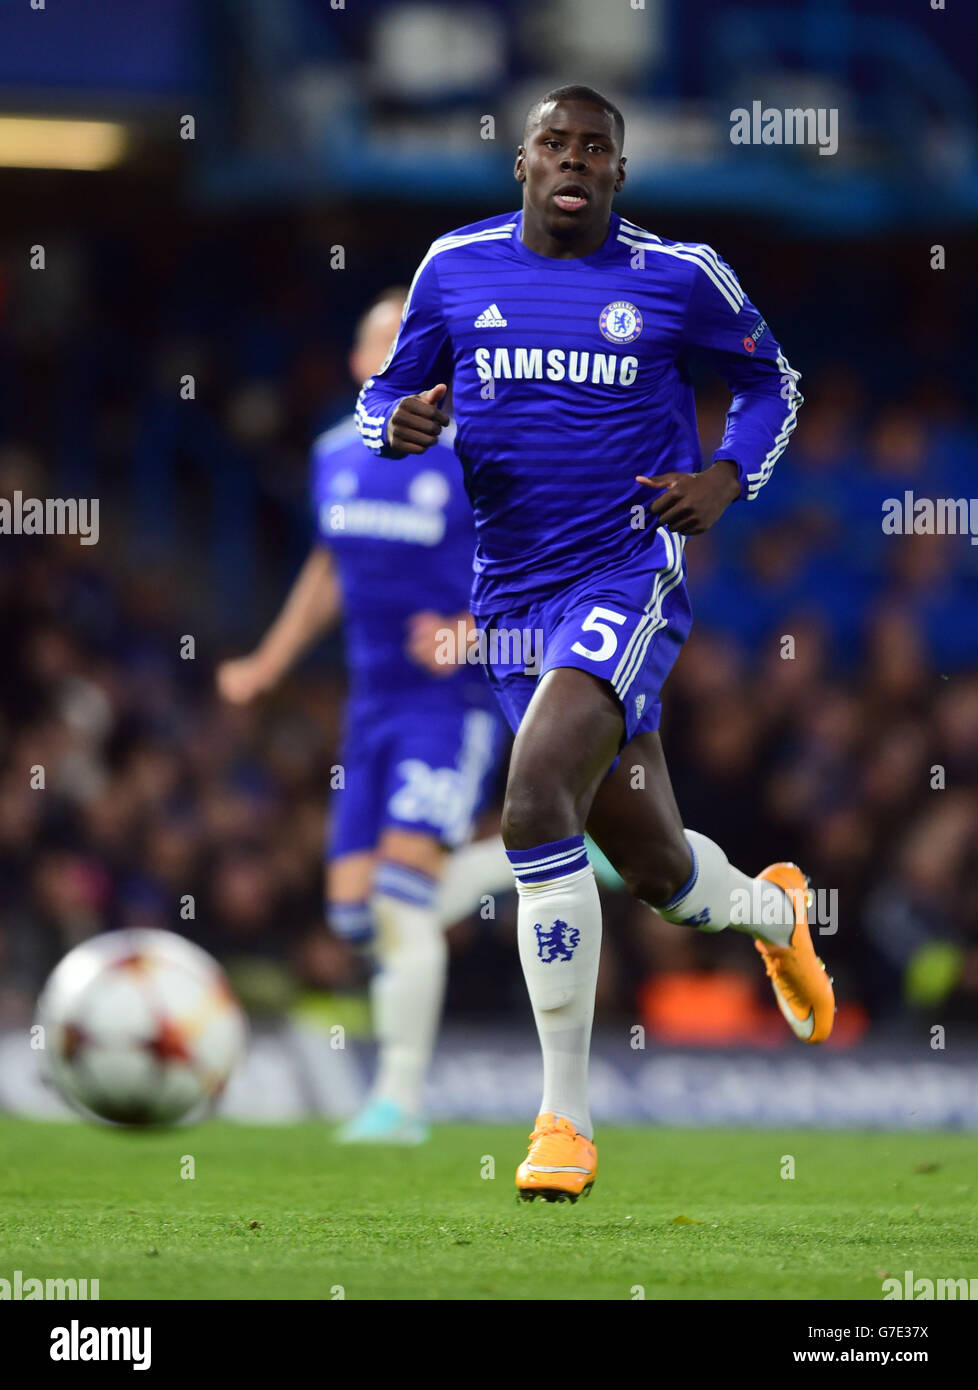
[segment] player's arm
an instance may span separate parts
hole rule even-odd
[[[401,325],[390,354],[382,369],[364,383],[357,403],[356,420],[362,440],[371,451],[384,457],[398,458],[408,454],[420,454],[433,445],[450,418],[440,406],[446,394],[452,367],[451,348],[433,256],[429,255],[416,273],[406,302]]]
[[[232,704],[245,704],[276,686],[304,652],[338,622],[341,612],[341,592],[332,557],[326,547],[315,545],[299,573],[279,613],[253,652],[244,657],[220,663],[216,674],[217,688],[223,698]]]
[[[734,499],[753,500],[767,481],[792,432],[803,397],[796,386],[801,375],[790,367],[778,343],[753,304],[747,299],[729,266],[705,247],[693,272],[680,349],[704,356],[727,383],[733,398],[726,419],[725,433],[709,467],[694,475],[671,473],[639,481],[661,493],[649,510],[681,534],[696,534],[710,527]]]

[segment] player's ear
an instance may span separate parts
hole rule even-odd
[[[514,178],[521,183],[525,181],[525,160],[526,154],[525,147],[521,145],[518,149],[514,166]]]
[[[626,173],[625,166],[627,161],[625,156],[619,156],[618,169],[616,180],[614,187],[616,192],[620,191],[624,184],[626,179]]]

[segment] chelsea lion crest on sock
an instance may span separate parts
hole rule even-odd
[[[574,952],[580,941],[580,932],[560,919],[556,919],[548,930],[538,923],[534,924],[534,929],[537,939],[537,954],[544,963],[551,963],[558,960],[571,960]]]

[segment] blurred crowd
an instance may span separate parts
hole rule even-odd
[[[273,268],[281,247],[264,242],[252,281],[240,249],[210,281],[215,261],[198,249],[172,301],[172,267],[157,267],[156,294],[137,305],[124,298],[125,266],[103,285],[90,273],[46,286],[32,319],[16,281],[0,331],[10,435],[0,441],[0,494],[101,496],[100,544],[83,548],[75,537],[0,537],[0,627],[4,657],[0,727],[0,1026],[26,1022],[45,974],[68,947],[105,927],[146,924],[186,932],[228,963],[252,1008],[279,1014],[310,992],[349,993],[362,985],[356,962],[322,922],[322,847],[345,690],[341,640],[332,638],[280,691],[252,710],[221,707],[213,691],[216,661],[251,644],[282,596],[310,540],[305,498],[306,447],[316,431],[351,405],[343,353],[354,315],[373,286]],[[687,546],[695,629],[667,685],[662,733],[684,823],[716,839],[740,868],[755,873],[774,858],[794,858],[812,875],[819,946],[837,981],[842,1041],[879,1028],[969,1019],[978,993],[978,903],[969,874],[978,850],[978,550],[966,536],[883,534],[882,501],[904,495],[968,498],[978,492],[978,429],[953,381],[931,379],[883,397],[855,366],[808,366],[801,354],[805,403],[795,438],[757,504],[735,504],[714,531]],[[660,1037],[767,1041],[775,1014],[748,940],[735,932],[708,938],[660,921],[609,883],[598,1018],[644,1020]],[[529,1019],[515,948],[515,896],[489,922],[474,916],[453,928],[449,1015],[461,1019]],[[721,434],[725,394],[710,385],[700,395],[700,424],[708,454]],[[192,363],[198,394],[177,427],[171,384]],[[329,328],[316,333],[318,291]],[[374,275],[395,278],[377,252]]]

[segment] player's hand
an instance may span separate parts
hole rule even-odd
[[[438,407],[448,390],[447,384],[441,383],[424,392],[406,397],[400,401],[388,420],[387,443],[404,454],[420,454],[436,443],[441,430],[450,423],[449,416]]]
[[[671,472],[654,477],[637,476],[637,481],[656,491],[662,490],[648,510],[673,531],[685,536],[699,534],[711,527],[730,503],[740,495],[741,486],[736,465],[730,460],[720,460],[699,474]]]
[[[218,693],[226,702],[236,705],[246,705],[275,685],[276,681],[274,674],[255,653],[245,657],[222,662],[217,668],[215,677]]]
[[[410,659],[437,677],[443,677],[453,674],[458,668],[457,657],[464,659],[464,653],[456,652],[459,617],[450,617],[431,611],[421,611],[410,616],[408,623],[405,650]],[[457,660],[445,660],[446,648],[455,656]],[[451,645],[446,644],[445,635],[446,628],[451,634]],[[466,613],[466,639],[471,620]]]

